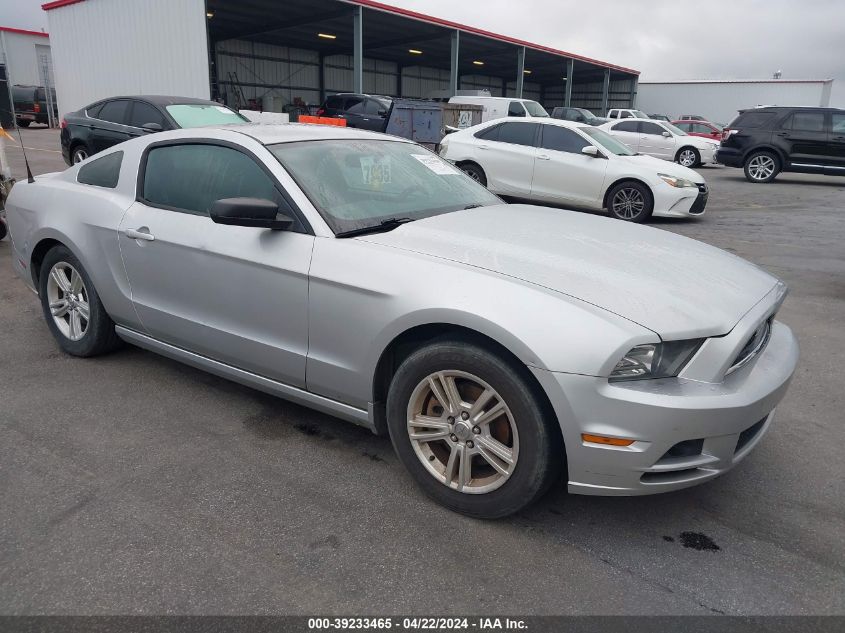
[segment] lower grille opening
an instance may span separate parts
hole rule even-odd
[[[704,473],[703,469],[695,468],[685,469],[667,472],[655,472],[644,473],[641,477],[641,482],[646,484],[667,483],[674,483],[681,482],[692,479]]]
[[[741,433],[738,438],[735,453],[739,452],[753,440],[761,430],[767,419],[768,415]]]
[[[661,458],[658,462],[668,458],[687,457],[699,456],[702,453],[704,439],[695,439],[680,442],[671,447]]]

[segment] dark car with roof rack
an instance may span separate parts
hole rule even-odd
[[[61,144],[63,157],[68,165],[76,164],[97,153],[124,141],[147,134],[174,129],[233,123],[247,123],[247,119],[235,111],[217,102],[201,99],[184,97],[144,95],[112,97],[95,102],[77,111],[65,115],[61,122]]]
[[[716,155],[717,162],[732,167],[743,167],[747,180],[756,183],[769,183],[781,172],[793,172],[845,176],[845,110],[837,108],[764,106],[740,111],[739,116],[723,130],[721,144]]]

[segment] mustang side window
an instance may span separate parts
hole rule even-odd
[[[151,205],[199,215],[208,215],[211,206],[217,199],[244,197],[268,199],[283,205],[284,201],[269,175],[252,159],[244,153],[228,147],[208,144],[182,144],[155,147],[149,151],[144,172],[143,201]]]
[[[83,184],[113,189],[117,186],[123,155],[123,151],[117,151],[90,161],[81,167],[77,175],[77,182]]]

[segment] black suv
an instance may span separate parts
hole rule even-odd
[[[364,129],[379,132],[384,132],[387,126],[390,111],[392,104],[392,99],[384,96],[349,93],[340,93],[327,98],[323,105],[317,111],[317,116],[345,119],[348,127]]]
[[[781,171],[845,176],[845,110],[830,108],[806,107],[761,107],[741,111],[738,117],[723,130],[721,144],[716,155],[717,162],[732,167],[743,167],[747,180],[757,183],[771,182]]]
[[[557,119],[586,123],[593,126],[597,126],[609,121],[609,119],[595,116],[592,112],[584,108],[568,107],[559,107],[553,107],[551,117]]]
[[[12,87],[12,91],[16,122],[19,127],[28,127],[31,123],[48,124],[49,120],[49,107],[45,87],[22,85],[16,85]],[[51,92],[54,120],[58,118],[55,89],[51,88]]]
[[[106,99],[94,103],[78,111],[67,114],[61,121],[61,143],[63,158],[70,165],[80,162],[90,156],[119,143],[145,134],[181,128],[189,128],[207,125],[240,124],[248,122],[246,118],[217,102],[185,97],[155,96],[131,96]]]

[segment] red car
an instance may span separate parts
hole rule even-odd
[[[713,140],[720,141],[722,133],[722,127],[708,121],[686,120],[675,120],[672,124],[690,135],[708,138]]]

